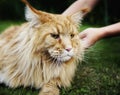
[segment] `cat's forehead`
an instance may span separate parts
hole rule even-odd
[[[53,20],[50,22],[47,23],[51,26],[48,28],[50,28],[56,32],[62,33],[63,31],[63,33],[76,32],[77,31],[77,27],[76,26],[69,18],[64,16],[58,15],[59,16],[55,16]]]
[[[72,20],[67,16],[61,15],[54,15],[53,18],[55,22],[59,23],[63,23],[72,24]]]
[[[51,21],[55,23],[67,22],[71,22],[72,21],[69,16],[62,15],[56,14],[46,13],[48,14],[46,14],[44,19],[47,19],[48,23],[50,21],[51,23]],[[40,17],[41,19],[41,14]]]
[[[50,28],[52,33],[66,34],[71,33],[77,33],[78,31],[77,32],[78,29],[72,25],[68,24],[64,22],[63,23],[59,23],[55,24],[51,27]]]

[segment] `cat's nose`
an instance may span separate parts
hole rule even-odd
[[[65,50],[69,52],[73,49],[71,48],[66,48]]]

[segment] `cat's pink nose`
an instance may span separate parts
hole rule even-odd
[[[66,48],[65,50],[69,52],[73,49],[71,48]]]

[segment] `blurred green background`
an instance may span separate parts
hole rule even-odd
[[[74,80],[72,83],[71,87],[66,89],[62,88],[61,89],[61,95],[120,95],[120,36],[115,36],[117,37],[106,38],[99,41],[93,46],[91,48],[87,49],[85,53],[85,57],[83,61],[78,67]],[[91,12],[84,18],[82,26],[79,27],[81,31],[89,27],[99,27],[115,23],[120,21],[120,1],[118,0],[100,0],[99,2],[93,10],[92,12]],[[0,32],[1,32],[9,26],[18,24],[19,25],[25,21],[24,16],[24,11],[25,5],[19,0],[0,0]],[[30,3],[36,8],[45,11],[53,13],[61,13],[76,0],[29,0]],[[28,88],[20,87],[14,89],[8,87],[3,84],[0,84],[0,95],[37,95],[39,91],[33,88],[29,87]]]

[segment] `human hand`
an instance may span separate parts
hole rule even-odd
[[[82,40],[82,44],[85,49],[88,48],[93,45],[100,39],[102,38],[103,32],[101,28],[89,28],[87,29],[83,30],[85,31],[80,32],[80,34],[79,35]]]

